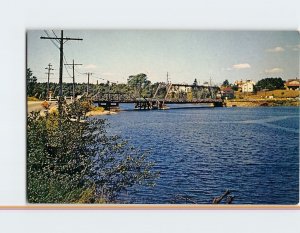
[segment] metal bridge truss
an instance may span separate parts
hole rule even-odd
[[[153,97],[137,96],[133,94],[127,93],[101,93],[99,92],[92,96],[91,98],[94,103],[98,103],[99,106],[104,106],[109,109],[112,106],[117,106],[118,108],[119,103],[135,103],[135,107],[139,109],[164,109],[166,104],[171,104],[178,103],[176,104],[199,103],[212,103],[216,105],[222,105],[222,100],[216,98],[219,89],[218,87],[200,86],[185,85],[183,84],[160,83],[157,88]],[[162,92],[163,94],[158,95],[159,92]]]

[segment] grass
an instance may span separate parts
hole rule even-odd
[[[35,97],[27,97],[27,101],[39,101],[39,99]]]
[[[95,111],[104,112],[104,108],[102,107],[94,107],[94,105],[91,109],[91,111]]]
[[[299,90],[274,90],[272,91],[260,91],[255,94],[251,93],[249,93],[235,92],[236,99],[260,99],[272,96],[275,98],[294,98],[299,97]]]

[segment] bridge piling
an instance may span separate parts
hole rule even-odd
[[[223,102],[215,102],[213,103],[214,107],[223,107]]]

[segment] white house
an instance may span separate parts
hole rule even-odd
[[[241,85],[242,91],[243,92],[249,93],[254,91],[254,85],[253,81],[249,81],[251,82],[245,82],[245,83]]]

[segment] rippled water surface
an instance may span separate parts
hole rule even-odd
[[[150,160],[156,162],[155,169],[160,171],[160,177],[156,180],[155,188],[145,187],[136,187],[129,190],[128,194],[121,197],[123,202],[150,204],[189,203],[198,203],[202,204],[211,203],[213,197],[219,196],[225,189],[229,189],[235,197],[234,204],[293,204],[298,203],[299,197],[299,110],[295,107],[262,107],[260,108],[199,108],[173,109],[162,111],[127,111],[121,112],[117,115],[105,116],[110,123],[110,132],[121,135],[132,144],[144,150],[150,150]],[[130,105],[122,105],[122,109],[134,108]],[[171,108],[175,108],[179,105],[172,105]]]

